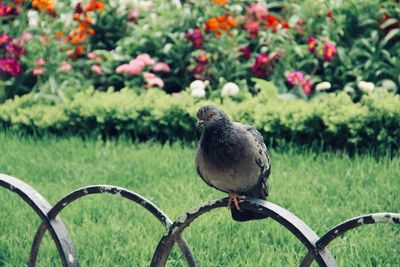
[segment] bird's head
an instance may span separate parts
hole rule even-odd
[[[207,105],[200,108],[197,113],[198,122],[197,123],[196,128],[205,128],[215,126],[221,123],[225,123],[230,121],[228,117],[223,110],[216,106],[212,105]]]

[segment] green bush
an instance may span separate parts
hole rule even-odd
[[[169,95],[162,91],[152,89],[140,95],[131,90],[125,89],[118,92],[101,92],[90,89],[76,94],[72,99],[63,101],[55,105],[43,100],[35,100],[33,94],[17,97],[0,106],[0,124],[7,128],[37,133],[71,133],[86,136],[95,136],[110,137],[124,135],[136,140],[156,139],[162,141],[172,141],[176,140],[193,141],[199,136],[195,129],[196,111],[205,101],[196,102],[188,93]],[[332,95],[323,100],[307,102],[300,100],[281,100],[271,96],[265,91],[261,91],[257,97],[246,96],[240,103],[225,98],[223,104],[219,103],[233,120],[254,125],[270,143],[275,142],[288,141],[300,144],[322,144],[326,147],[339,148],[367,148],[371,147],[385,149],[400,147],[400,96],[386,94],[366,96],[360,103],[353,103],[349,96],[345,94]]]

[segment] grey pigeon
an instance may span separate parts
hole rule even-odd
[[[242,199],[247,196],[266,200],[268,193],[267,181],[271,170],[271,165],[268,150],[264,142],[261,134],[252,126],[230,121],[230,120],[223,110],[213,105],[207,105],[200,108],[197,113],[198,120],[197,127],[203,129],[198,147],[195,161],[197,173],[207,185],[229,194],[228,208],[231,208],[232,218],[237,221],[245,221],[265,218],[267,217],[252,211],[241,210],[238,204],[238,199]],[[232,201],[235,207],[231,207]]]

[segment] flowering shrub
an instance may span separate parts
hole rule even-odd
[[[233,97],[239,99],[242,92],[259,93],[258,78],[272,81],[283,95],[306,99],[326,97],[327,93],[345,91],[356,101],[376,90],[398,91],[400,67],[398,63],[400,9],[396,0],[380,0],[365,1],[359,0],[339,1],[253,1],[201,0],[197,1],[91,0],[62,1],[48,0],[16,0],[9,3],[0,0],[0,71],[2,80],[0,84],[0,100],[34,90],[40,96],[57,101],[80,90],[83,84],[92,84],[97,90],[120,89],[127,87],[141,91],[150,87],[157,87],[171,93],[182,91],[194,80],[208,81],[209,94],[194,90],[197,96],[213,98]]]

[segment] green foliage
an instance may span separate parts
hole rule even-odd
[[[76,94],[72,99],[62,101],[55,105],[43,100],[36,102],[34,95],[30,94],[8,101],[0,107],[0,121],[2,125],[16,129],[38,132],[70,133],[108,137],[123,135],[140,140],[155,139],[164,141],[177,139],[191,141],[195,139],[195,112],[205,101],[196,102],[186,92],[180,95],[169,95],[159,90],[152,89],[140,95],[131,90],[101,92],[91,89]],[[272,87],[262,87],[257,97],[246,97],[239,103],[230,99],[225,99],[222,106],[234,120],[252,124],[271,142],[284,140],[301,144],[323,143],[327,147],[352,149],[374,147],[382,149],[400,148],[400,96],[385,93],[366,96],[360,103],[354,103],[347,94],[332,95],[323,100],[307,102],[300,100],[282,100],[271,94]]]

